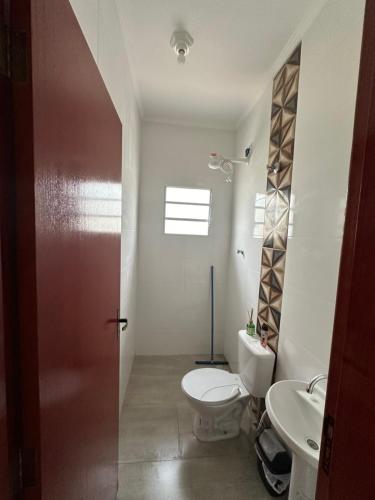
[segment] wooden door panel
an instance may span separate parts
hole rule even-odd
[[[119,304],[120,281],[121,177],[121,124],[68,0],[31,0],[27,2],[14,0],[19,9],[14,10],[13,22],[29,32],[31,64],[28,82],[15,82],[15,105],[25,102],[32,105],[22,123],[16,123],[16,143],[19,150],[22,137],[32,132],[33,142],[25,145],[32,157],[25,160],[18,150],[18,174],[23,180],[18,183],[18,207],[24,198],[30,200],[28,211],[22,210],[18,216],[20,293],[20,316],[25,328],[21,332],[24,399],[28,404],[23,407],[25,443],[27,447],[36,447],[38,468],[36,485],[25,489],[25,498],[49,500],[114,500],[117,490],[119,366],[116,315]],[[26,319],[31,314],[30,325]]]
[[[368,0],[366,6],[353,142],[346,216],[339,279],[325,415],[334,423],[333,431],[327,426],[323,436],[316,498],[320,500],[370,500],[375,498],[373,478],[375,458],[375,321],[372,311],[375,301],[374,273],[375,235],[375,27],[375,2]]]
[[[35,182],[35,206],[39,355],[42,498],[58,500],[78,498],[103,500],[115,498],[117,478],[118,414],[118,349],[117,326],[112,323],[119,305],[121,202],[121,125],[90,52],[67,0],[33,1],[32,22]]]

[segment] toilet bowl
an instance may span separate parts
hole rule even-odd
[[[275,357],[271,349],[262,347],[259,340],[251,337],[244,331],[240,331],[238,348],[240,373],[231,373],[221,369],[213,368],[203,368],[190,371],[182,379],[181,388],[194,412],[193,431],[196,437],[202,441],[216,441],[235,437],[239,434],[242,414],[251,396],[258,397],[265,397],[267,391],[271,384]]]
[[[250,397],[238,374],[233,374],[221,369],[213,368],[204,368],[190,371],[183,379],[181,385],[182,389],[195,413],[193,424],[193,430],[196,437],[202,441],[212,441],[231,438],[239,434],[240,428],[240,421],[243,411]]]

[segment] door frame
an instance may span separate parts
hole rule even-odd
[[[13,167],[15,179],[15,191],[16,271],[18,333],[19,397],[20,401],[19,412],[19,428],[20,440],[18,449],[20,465],[20,497],[24,500],[38,500],[41,496],[40,480],[41,474],[39,452],[40,444],[38,358],[37,330],[36,275],[35,261],[36,257],[34,211],[35,213],[35,195],[33,177],[34,151],[32,67],[31,46],[31,1],[10,0],[10,28],[13,44],[10,48],[12,57],[15,50],[20,54],[12,76],[12,114],[13,136]],[[22,334],[26,327],[28,334]]]
[[[21,456],[22,440],[21,381],[19,355],[19,329],[17,271],[16,203],[16,174],[14,166],[14,138],[13,71],[11,54],[13,41],[11,26],[11,18],[12,0],[0,0],[0,24],[2,40],[2,59],[0,67],[0,95],[1,105],[0,130],[0,279],[0,358],[2,385],[2,404],[5,403],[3,424],[7,427],[2,429],[4,436],[3,444],[7,447],[7,459],[2,472],[8,483],[4,500],[21,498]]]
[[[365,10],[360,66],[355,117],[346,213],[338,285],[332,344],[321,452],[319,467],[316,500],[332,500],[338,498],[330,485],[330,472],[334,463],[340,460],[340,456],[337,452],[338,445],[343,445],[346,436],[335,434],[335,419],[347,419],[355,416],[356,408],[353,408],[353,415],[339,414],[341,395],[341,388],[345,371],[345,352],[348,339],[357,334],[359,343],[361,332],[356,331],[353,315],[354,304],[358,298],[353,290],[354,281],[358,279],[360,271],[356,264],[362,257],[359,253],[365,242],[373,247],[375,243],[369,235],[358,229],[361,223],[371,217],[375,219],[375,204],[368,202],[371,192],[371,184],[375,185],[375,158],[374,137],[375,115],[375,1],[367,0]],[[368,280],[374,280],[374,269],[368,260]],[[343,482],[356,475],[352,470],[345,469],[345,478],[342,478]],[[370,464],[363,474],[369,474],[374,464]],[[371,350],[375,348],[375,338],[373,334],[371,341]],[[372,370],[375,376],[375,355]],[[356,456],[351,456],[352,463],[356,462]],[[359,392],[363,391],[363,387],[355,387]],[[372,393],[373,402],[375,406],[375,395]],[[361,432],[361,424],[357,431]],[[362,429],[364,433],[370,429]]]

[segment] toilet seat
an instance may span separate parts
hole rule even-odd
[[[190,372],[184,376],[181,383],[182,389],[187,396],[207,406],[225,404],[230,402],[243,395],[248,394],[238,374],[234,374],[217,368],[202,368]]]

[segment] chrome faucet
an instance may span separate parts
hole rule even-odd
[[[312,394],[314,389],[315,385],[322,380],[327,379],[328,379],[328,375],[326,374],[318,374],[311,379],[306,389],[307,393]]]

